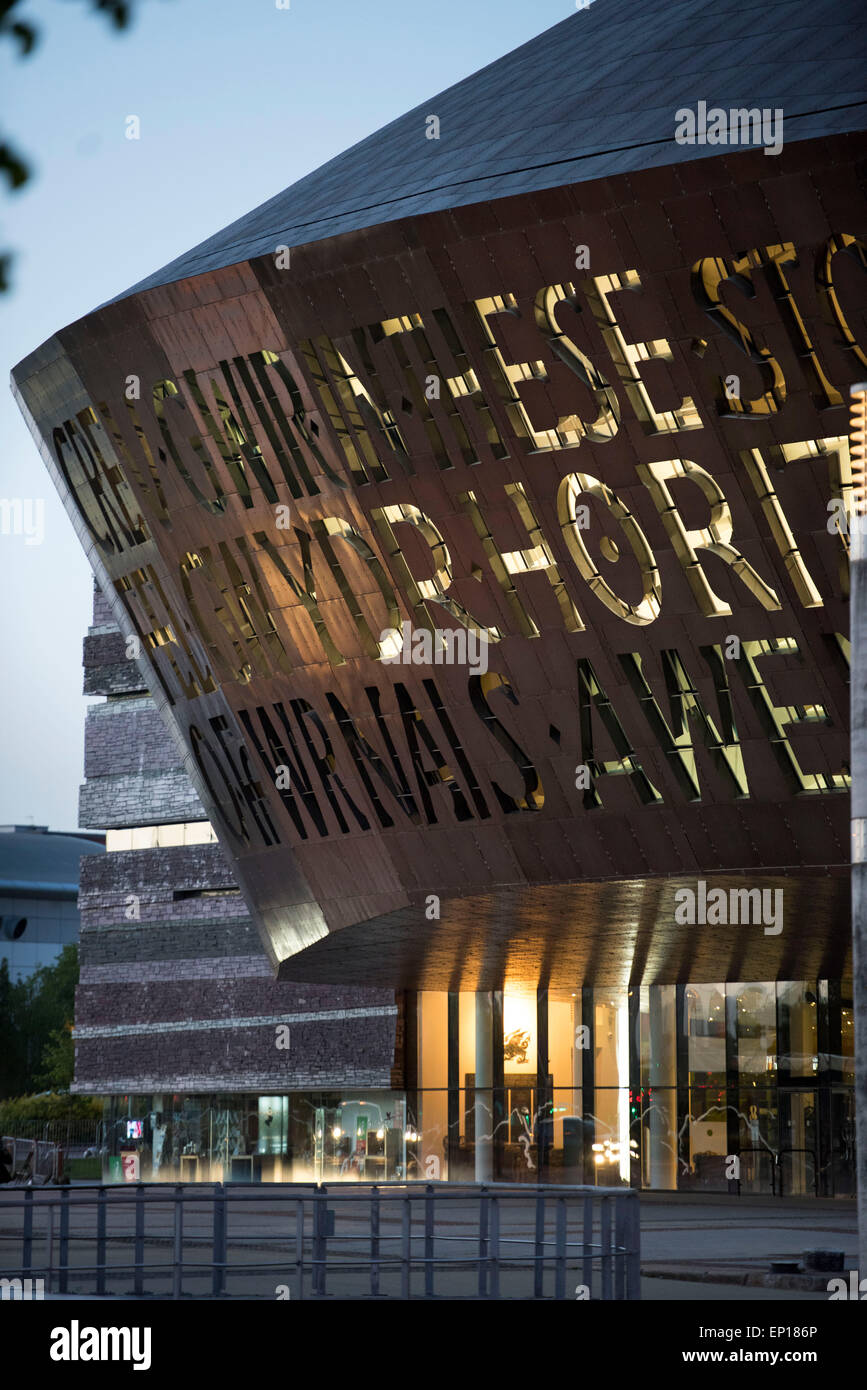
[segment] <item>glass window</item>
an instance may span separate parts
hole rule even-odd
[[[450,1149],[450,1165],[453,1159],[458,1166],[455,1176],[464,1181],[473,1179],[474,1171],[475,1099],[474,1092],[475,1066],[475,993],[464,991],[459,994],[459,1140],[457,1153],[453,1155]]]
[[[640,993],[639,1050],[641,1086],[637,1095],[630,1095],[630,1113],[641,1120],[631,1119],[630,1136],[640,1140],[642,1186],[655,1190],[674,1190],[677,1186],[676,1018],[676,987],[672,985],[642,986]]]
[[[738,1144],[740,1164],[740,1191],[744,1193],[767,1194],[779,1191],[779,1170],[778,1165],[779,1137],[778,1090],[753,1079],[747,1087],[742,1086],[734,1098],[738,1104]]]
[[[725,1162],[727,1153],[725,984],[715,984],[688,984],[684,991],[684,1011],[683,1028],[686,1035],[688,1054],[689,1107],[688,1124],[678,1132],[680,1161],[678,1187],[726,1190]]]
[[[855,1080],[854,1063],[854,1018],[851,982],[843,985],[841,993],[841,1042],[842,1064],[842,1079],[845,1083],[853,1085]]]
[[[592,1149],[594,1167],[599,1185],[617,1185],[620,1181],[629,1183],[631,1175],[629,1068],[629,994],[626,987],[612,990],[594,989],[592,1044],[595,1058],[595,1103],[596,1135]]]
[[[446,992],[424,991],[417,995],[418,1039],[418,1121],[420,1136],[419,1153],[423,1177],[433,1180],[447,1178],[448,1082],[448,996]]]
[[[588,1180],[584,1172],[584,1122],[582,1099],[582,1078],[584,1059],[590,1055],[591,1044],[590,1029],[582,1029],[580,987],[551,989],[548,993],[548,1070],[551,1079],[550,1100],[551,1110],[546,1135],[548,1142],[546,1150],[547,1180],[553,1182],[580,1183]],[[523,1133],[515,1133],[515,1125],[520,1107],[517,1097],[512,1093],[513,1143],[516,1138],[522,1146],[519,1156],[522,1169],[530,1180],[534,1180],[536,1159],[530,1123],[524,1123]],[[524,1100],[524,1108],[529,1112],[538,1108],[534,1094]],[[536,1031],[535,1012],[532,1019],[532,1033]],[[592,1117],[587,1117],[587,1123],[592,1125]]]
[[[736,1032],[737,1048],[736,1059],[739,1079],[755,1078],[755,1084],[765,1084],[768,1079],[775,1079],[777,1068],[776,990],[774,983],[751,983],[747,984],[730,984],[727,989],[736,1002]]]
[[[791,982],[777,984],[780,1031],[779,1049],[779,1072],[794,1078],[811,1078],[818,1073],[818,1011],[816,987],[803,982]]]
[[[707,1086],[718,1089],[725,1086],[726,1075],[725,1028],[725,984],[689,984],[684,991],[685,1020],[684,1025],[688,1040],[689,1087]]]

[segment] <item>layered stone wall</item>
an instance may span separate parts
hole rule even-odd
[[[81,916],[81,975],[76,1004],[76,1092],[107,1093],[382,1088],[402,1084],[399,1002],[392,991],[277,982],[220,845],[207,843],[117,851],[83,860],[79,901]],[[95,587],[93,624],[84,642],[85,694],[107,697],[88,709],[80,819],[83,825],[111,829],[206,821],[205,812],[185,773],[175,743],[165,727],[100,590]]]

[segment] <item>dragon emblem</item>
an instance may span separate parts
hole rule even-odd
[[[530,1036],[528,1032],[517,1028],[511,1033],[504,1036],[504,1059],[521,1063],[526,1062],[528,1049],[530,1044]]]

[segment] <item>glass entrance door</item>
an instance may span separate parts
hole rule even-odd
[[[814,1089],[794,1090],[781,1089],[779,1093],[780,1117],[780,1172],[781,1194],[785,1196],[813,1196],[818,1194],[818,1114],[817,1093]]]

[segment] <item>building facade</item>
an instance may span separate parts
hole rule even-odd
[[[76,1006],[76,1092],[106,1096],[108,1154],[139,1148],[145,1177],[303,1181],[418,1178],[468,1181],[476,1174],[476,1115],[490,1130],[490,1176],[511,1181],[628,1182],[645,1188],[849,1196],[854,1190],[853,1035],[851,984],[837,980],[684,983],[473,992],[401,991],[277,982],[222,850],[178,759],[177,747],[158,715],[101,593],[95,590],[94,625],[85,643],[85,692],[107,698],[88,710],[80,819],[108,825],[106,855],[81,861],[81,977]],[[483,1029],[489,1045],[489,1085],[476,1084]]]
[[[5,958],[12,983],[27,978],[40,968],[54,964],[65,946],[78,943],[79,933],[78,899],[80,864],[103,853],[103,837],[98,834],[49,831],[47,827],[31,825],[0,826],[0,961]]]
[[[687,7],[610,1],[573,17],[380,131],[38,349],[15,370],[15,391],[86,548],[119,634],[107,637],[129,707],[93,717],[94,746],[107,749],[92,817],[131,838],[108,855],[92,908],[105,945],[128,938],[127,973],[148,941],[160,985],[116,977],[140,1026],[122,1042],[83,979],[79,1042],[165,1123],[168,1092],[189,1095],[263,1156],[261,1104],[296,1171],[457,1176],[615,1176],[653,1186],[745,1184],[759,1190],[849,1192],[852,1179],[848,708],[848,522],[852,492],[846,394],[867,364],[860,20],[852,4],[769,3],[754,18],[746,62],[739,8],[725,0],[706,33]],[[295,1015],[360,992],[381,1022],[360,1026],[383,1099],[353,1089],[351,1005],[340,1021],[336,1087],[311,1088]],[[252,1026],[286,1041],[286,1087],[270,1066],[221,1060]],[[253,959],[254,927],[274,980],[208,984],[203,960]],[[130,876],[161,897],[146,928],[111,919]],[[111,746],[127,717],[142,733],[120,740],[124,771],[113,772]],[[145,768],[134,757],[165,729],[171,739]],[[211,913],[225,935],[185,936]],[[175,961],[194,972],[196,1008]]]
[[[164,725],[100,590],[94,589],[94,623],[84,644],[85,694],[106,697],[88,708],[85,736],[85,779],[80,798],[80,820],[106,826],[106,853],[99,862],[84,860],[81,883],[81,971],[76,1003],[76,1092],[107,1096],[107,1158],[128,1145],[143,1150],[146,1172],[160,1178],[183,1172],[186,1177],[252,1173],[280,1177],[288,1161],[289,1091],[311,1123],[322,1094],[374,1102],[403,1087],[401,1021],[397,995],[382,989],[308,986],[276,981],[231,870],[185,771],[176,745]]]

